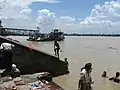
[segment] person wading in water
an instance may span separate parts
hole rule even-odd
[[[3,56],[2,60],[0,64],[0,68],[5,69],[7,69],[3,72],[5,73],[6,72],[11,72],[12,66],[12,58],[13,56],[12,51],[13,47],[14,47],[16,46],[10,43],[5,42],[1,44],[0,48],[1,52],[2,50]]]
[[[119,78],[120,74],[119,72],[116,72],[116,76],[114,77],[109,78],[109,80],[116,82],[116,83],[120,83],[120,76]]]
[[[95,83],[93,82],[91,76],[92,68],[92,64],[90,63],[89,63],[85,64],[85,65],[81,70],[80,77],[78,85],[78,90],[92,90],[91,84]]]
[[[57,55],[59,59],[59,54],[60,46],[58,42],[56,41],[54,41],[54,49],[55,55]]]

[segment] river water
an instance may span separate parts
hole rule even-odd
[[[57,84],[61,86],[66,90],[77,90],[77,88],[79,77],[81,67],[87,62],[91,62],[93,65],[93,67],[92,76],[95,83],[92,85],[94,90],[120,90],[120,84],[117,84],[112,82],[107,79],[102,78],[101,75],[102,74],[104,70],[108,72],[108,75],[109,77],[114,76],[117,71],[120,71],[120,37],[103,37],[79,36],[67,36],[65,40],[60,42],[59,43],[61,47],[60,57],[62,60],[66,57],[67,57],[70,65],[69,67],[70,71],[70,74],[69,74],[54,78],[54,80]],[[36,42],[26,41],[26,38],[28,37],[13,36],[9,36],[12,38],[20,41],[20,42],[29,45],[27,44],[32,44],[33,47],[37,49],[38,49],[54,54],[53,47],[53,42]]]

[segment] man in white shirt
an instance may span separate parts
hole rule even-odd
[[[91,74],[90,74],[92,70],[92,64],[91,63],[87,63],[84,68],[82,68],[80,75],[81,75],[80,78],[78,86],[78,90],[92,90],[91,85],[93,82],[92,81]]]
[[[14,45],[10,43],[5,42],[1,44],[0,49],[1,50],[3,51],[3,59],[0,64],[0,68],[5,69],[6,69],[5,72],[10,72],[12,68],[12,59],[13,55],[12,52],[12,48],[16,45]]]
[[[8,43],[4,42],[6,43],[2,43],[0,47],[0,49],[8,50],[12,50],[12,47],[16,46],[15,45]]]

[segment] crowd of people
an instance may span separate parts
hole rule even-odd
[[[86,63],[84,67],[82,69],[81,67],[80,78],[78,84],[78,90],[93,90],[91,85],[95,82],[93,81],[91,76],[92,68],[92,63]],[[102,77],[107,78],[111,81],[115,82],[116,83],[120,83],[120,72],[116,72],[116,75],[112,77],[108,77],[107,73],[105,70],[102,75]]]

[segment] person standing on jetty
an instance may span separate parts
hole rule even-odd
[[[12,51],[13,47],[14,47],[16,46],[10,43],[5,42],[1,44],[0,49],[3,53],[3,58],[0,64],[0,68],[5,69],[7,69],[3,72],[11,72],[12,66],[12,58],[13,56]]]
[[[85,64],[85,65],[81,70],[80,77],[78,85],[78,90],[92,90],[91,84],[95,83],[93,82],[91,76],[92,68],[92,64],[90,63],[89,63]]]
[[[55,55],[57,55],[59,59],[59,54],[60,46],[59,44],[55,39],[54,44],[54,49]]]

